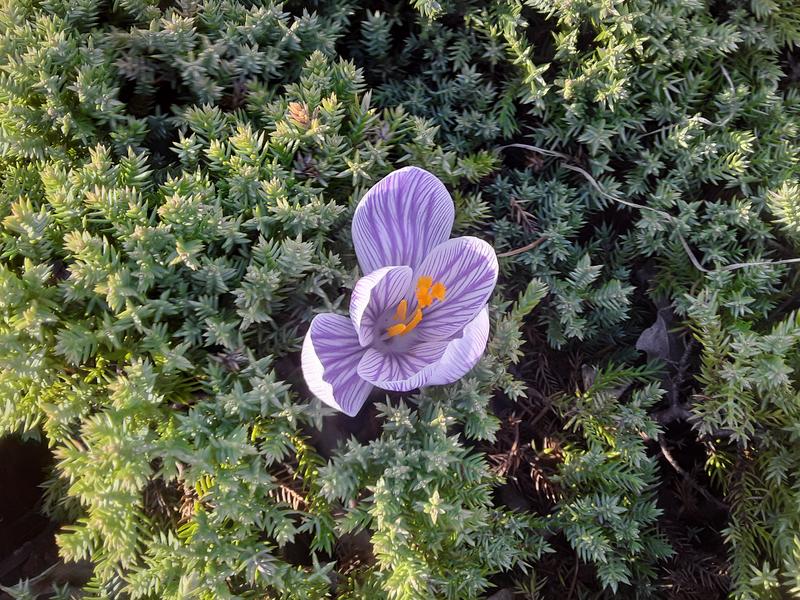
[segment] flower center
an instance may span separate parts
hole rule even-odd
[[[423,309],[430,307],[434,300],[441,302],[445,301],[446,289],[444,284],[440,282],[434,282],[431,276],[421,276],[418,280],[415,292],[418,307],[410,319],[406,323],[408,307],[408,303],[406,299],[401,300],[397,307],[393,317],[394,321],[400,322],[387,328],[386,333],[389,338],[399,335],[405,335],[414,329],[423,320]]]

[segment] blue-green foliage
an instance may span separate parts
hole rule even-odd
[[[795,311],[764,332],[744,327],[722,316],[717,296],[706,290],[691,300],[689,312],[697,337],[703,342],[701,381],[703,385],[703,402],[695,405],[696,429],[713,441],[708,458],[708,470],[724,484],[731,506],[731,518],[724,532],[727,542],[736,550],[731,557],[731,568],[737,598],[778,598],[782,589],[800,590],[798,542],[800,523],[796,506],[800,500],[796,477],[800,464],[800,394],[792,379],[800,363],[800,316]],[[730,447],[721,443],[724,437],[735,442]]]
[[[606,372],[593,373],[593,380],[586,391],[574,397],[561,397],[560,408],[567,420],[566,427],[579,431],[585,443],[585,448],[568,446],[563,449],[563,465],[556,480],[565,490],[554,518],[581,560],[597,564],[597,574],[603,585],[616,592],[621,584],[633,584],[638,594],[644,597],[655,592],[653,585],[657,561],[671,555],[672,549],[656,529],[656,521],[662,511],[656,507],[657,463],[647,452],[645,440],[657,438],[660,433],[657,425],[646,413],[662,398],[663,392],[653,383],[635,390],[624,401],[621,396],[629,386],[644,379],[642,371],[609,368]]]

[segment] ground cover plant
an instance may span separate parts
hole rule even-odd
[[[800,262],[800,169],[798,165],[800,8],[790,0],[536,0],[251,2],[243,0],[1,0],[0,5],[0,436],[29,453],[28,478],[41,476],[41,494],[23,528],[0,520],[0,585],[13,598],[259,598],[313,599],[788,598],[800,596]],[[299,364],[303,338],[316,314],[345,313],[360,273],[350,230],[355,208],[367,190],[384,176],[407,165],[423,168],[441,179],[456,203],[453,236],[474,236],[490,244],[498,256],[499,280],[489,303],[490,331],[487,351],[471,372],[452,384],[405,392],[375,391],[355,418],[336,412],[309,393]],[[10,496],[23,480],[3,481]]]

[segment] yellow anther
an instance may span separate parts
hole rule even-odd
[[[417,285],[417,289],[426,289],[430,288],[433,284],[433,280],[431,276],[421,276],[418,280]]]
[[[387,328],[386,332],[388,337],[393,337],[397,335],[404,335],[410,332],[422,321],[423,315],[422,310],[427,308],[432,304],[435,299],[442,303],[445,300],[446,288],[442,282],[438,282],[434,283],[432,276],[420,276],[418,279],[415,294],[418,307],[408,323],[402,323],[407,318],[408,304],[406,299],[401,300],[397,307],[393,317],[393,321],[400,321],[402,322]]]
[[[441,282],[437,282],[431,287],[429,295],[441,302],[445,301],[446,287]]]
[[[417,308],[411,320],[405,327],[405,329],[399,335],[404,335],[408,333],[414,329],[421,321],[423,316],[421,308]]]
[[[393,321],[405,321],[407,316],[407,308],[408,304],[406,299],[403,299],[399,304],[393,317]]]
[[[400,323],[387,328],[387,336],[392,337],[405,333],[407,327],[404,323]]]
[[[427,308],[431,304],[433,300],[430,293],[429,289],[427,288],[418,287],[416,291],[416,297],[419,307],[423,308]]]

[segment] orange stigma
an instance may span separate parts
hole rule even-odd
[[[407,306],[408,304],[406,299],[403,299],[399,304],[393,318],[394,321],[405,321],[407,314]]]
[[[398,305],[393,317],[393,321],[402,321],[398,323],[387,328],[386,332],[389,338],[399,335],[405,335],[414,329],[423,320],[423,310],[429,307],[435,301],[444,302],[446,294],[446,288],[444,284],[440,282],[434,282],[431,276],[420,276],[415,290],[415,296],[417,301],[418,307],[409,321],[405,324],[408,308],[408,301],[404,298]]]

